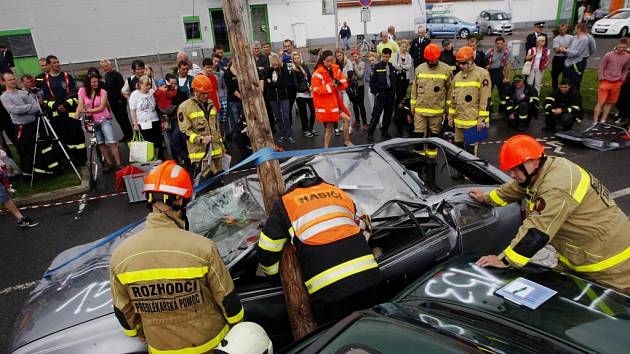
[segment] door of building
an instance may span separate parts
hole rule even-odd
[[[253,40],[262,43],[270,41],[267,5],[250,5],[251,13],[251,19],[253,36]]]
[[[224,16],[222,8],[212,8],[208,10],[210,14],[211,31],[213,36],[214,46],[219,45],[223,47],[226,53],[230,53],[231,51],[228,35],[227,25]]]

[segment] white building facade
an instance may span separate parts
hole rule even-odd
[[[36,59],[51,54],[57,55],[63,63],[94,61],[103,58],[144,56],[159,53],[172,53],[186,47],[212,48],[218,43],[230,50],[226,27],[220,0],[0,0],[0,42],[8,45],[26,72],[37,70]],[[363,33],[363,24],[360,17],[361,8],[358,1],[338,0],[337,27],[332,9],[333,0],[243,0],[244,5],[250,8],[252,37],[262,42],[268,41],[276,45],[286,38],[296,39],[298,45],[302,46],[332,43],[336,36],[336,29],[344,21],[348,22],[354,34]],[[371,9],[371,20],[367,25],[367,32],[373,34],[385,29],[389,25],[394,25],[399,33],[405,34],[414,31],[418,0],[374,0]],[[573,5],[567,0],[510,0],[515,23],[529,24],[539,20],[554,24],[558,18],[559,3]],[[501,0],[462,1],[453,2],[453,15],[473,24],[479,11],[491,9],[505,10],[505,2]]]

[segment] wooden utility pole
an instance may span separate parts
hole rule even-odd
[[[257,68],[248,38],[244,19],[247,14],[243,9],[242,0],[222,0],[223,11],[228,29],[229,38],[233,56],[233,64],[236,68],[238,82],[248,128],[248,135],[255,151],[267,147],[275,147],[263,98],[261,85],[259,81]],[[309,299],[300,270],[300,267],[290,242],[287,242],[283,250],[280,265],[280,274],[284,291],[287,308],[294,339],[300,339],[317,327],[312,315]],[[278,200],[285,191],[284,184],[277,159],[260,164],[257,169],[267,213],[271,211],[274,201]]]

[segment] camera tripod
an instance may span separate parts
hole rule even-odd
[[[31,171],[31,180],[30,185],[32,189],[35,173],[34,168],[38,152],[38,145],[45,140],[40,138],[40,126],[42,126],[46,133],[46,136],[50,137],[52,135],[53,139],[52,140],[53,142],[58,144],[59,147],[64,154],[67,161],[69,162],[78,178],[81,182],[81,176],[62,143],[61,143],[56,132],[52,126],[47,116],[42,112],[40,107],[40,111],[37,115],[36,136],[34,153],[33,154],[33,162],[32,160],[33,171]]]

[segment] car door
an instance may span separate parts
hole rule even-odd
[[[431,37],[439,35],[441,35],[442,28],[441,27],[441,19],[438,17],[434,17],[427,20],[427,26],[429,30],[430,34]]]
[[[450,36],[454,36],[456,32],[456,25],[457,21],[454,18],[450,17],[444,17],[444,24],[443,26],[444,30],[444,34]]]

